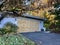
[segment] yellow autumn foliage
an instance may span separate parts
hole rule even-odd
[[[47,0],[41,0],[43,4],[44,2],[45,4],[49,1]]]
[[[55,22],[53,21],[55,17],[55,15],[53,15],[49,14],[48,10],[51,9],[47,7],[47,8],[42,9],[41,7],[41,9],[37,9],[32,11],[28,11],[28,13],[34,16],[39,16],[41,18],[46,18],[50,21]],[[32,4],[32,7],[37,8],[38,7],[38,3],[36,1],[33,6]],[[41,0],[43,2],[41,3],[47,4],[49,0],[43,0],[45,1]],[[46,14],[45,15],[45,13],[46,13]]]
[[[40,10],[28,11],[28,13],[34,16],[39,16],[40,18],[44,18],[44,11],[42,9]]]

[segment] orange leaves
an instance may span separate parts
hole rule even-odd
[[[36,1],[34,4],[35,9],[36,8],[38,7],[38,3]]]
[[[43,4],[44,2],[45,4],[49,1],[47,0],[41,0]]]
[[[44,11],[42,9],[40,10],[29,11],[28,13],[34,16],[39,16],[40,18],[44,18]]]

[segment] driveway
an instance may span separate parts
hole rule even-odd
[[[34,41],[39,45],[60,45],[60,34],[52,33],[40,32],[35,32],[31,33],[20,33],[22,34],[26,37]]]

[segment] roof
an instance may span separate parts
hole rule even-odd
[[[24,14],[25,15],[21,15],[21,17],[30,18],[31,19],[40,20],[44,21],[45,19],[46,18],[41,18],[37,16],[35,16]]]
[[[20,17],[21,17],[33,19],[38,20],[45,21],[47,19],[45,18],[41,18],[37,16],[34,16],[26,13],[22,15],[21,14]],[[13,14],[13,12],[9,12],[9,14]],[[15,14],[19,15],[18,13]],[[18,17],[19,17],[19,16],[18,16]]]
[[[45,18],[41,18],[37,16],[33,16],[28,14],[24,14],[20,16],[20,17],[29,18],[29,19],[41,20],[41,21],[45,21],[46,19]],[[9,14],[10,16],[13,15],[13,12],[9,12]],[[1,13],[0,13],[1,14]],[[4,15],[4,14],[3,15]],[[16,17],[16,16],[15,16]],[[18,17],[19,17],[19,16]]]

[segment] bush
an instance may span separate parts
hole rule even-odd
[[[12,33],[16,33],[18,28],[15,24],[9,22],[5,24],[3,28],[0,28],[0,34],[6,34],[9,33],[7,34]]]
[[[60,29],[59,28],[56,28],[49,30],[53,33],[60,33]]]
[[[7,29],[3,28],[0,28],[0,35],[6,34],[5,31]]]

